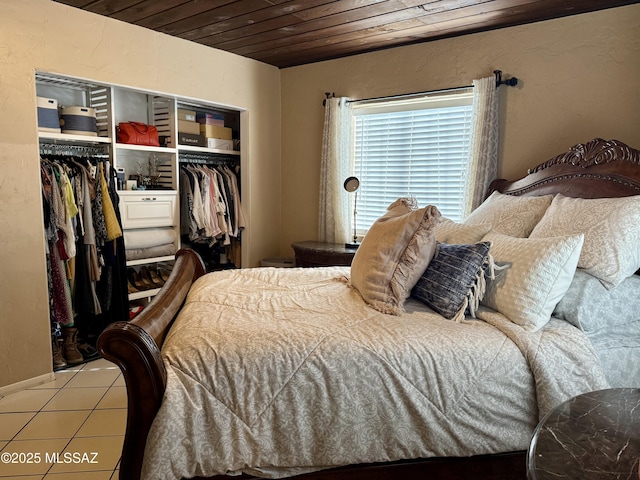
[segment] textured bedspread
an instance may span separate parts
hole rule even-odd
[[[540,415],[555,405],[581,392],[608,387],[594,353],[582,333],[564,321],[554,320],[540,332],[527,333],[493,311],[481,311],[484,319],[454,324],[411,300],[403,317],[382,314],[367,306],[357,292],[345,283],[349,268],[334,267],[317,269],[247,269],[212,273],[195,282],[184,308],[168,336],[162,352],[168,372],[168,388],[148,440],[142,478],[158,480],[243,471],[262,476],[277,477],[337,465],[436,456],[463,456],[525,449]]]

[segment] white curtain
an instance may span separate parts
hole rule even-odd
[[[344,180],[350,175],[351,168],[352,134],[351,106],[346,97],[326,99],[321,162],[319,209],[318,240],[322,242],[335,243],[344,243],[349,240],[350,222],[350,194],[343,189]]]
[[[497,172],[499,130],[498,105],[498,91],[495,76],[473,81],[473,110],[470,152],[470,158],[465,195],[464,216],[466,216],[482,202],[489,184],[496,178]]]

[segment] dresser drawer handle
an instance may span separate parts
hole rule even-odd
[[[145,197],[147,198],[142,198],[142,201],[155,201],[158,199],[155,197]]]

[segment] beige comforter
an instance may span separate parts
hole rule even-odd
[[[260,476],[277,477],[337,465],[433,456],[464,456],[526,449],[540,414],[578,393],[608,387],[593,351],[581,331],[557,319],[537,333],[527,333],[498,313],[482,310],[483,319],[454,324],[409,299],[404,316],[385,315],[367,306],[357,292],[346,284],[349,268],[333,267],[318,269],[282,269],[268,268],[233,270],[206,275],[194,284],[183,310],[167,338],[163,351],[169,381],[163,404],[152,427],[146,449],[142,478],[157,480],[245,471]]]

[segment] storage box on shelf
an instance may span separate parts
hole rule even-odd
[[[93,136],[97,136],[97,123],[95,109],[90,107],[78,106],[61,106],[60,119],[61,133],[69,134]]]
[[[194,121],[182,120],[178,120],[178,132],[185,133],[193,135],[200,135],[200,124]]]
[[[53,133],[61,133],[60,123],[58,109],[58,103],[55,98],[37,97],[37,105],[38,127],[39,131]]]
[[[185,133],[178,131],[178,146],[186,146],[207,147],[207,139],[204,135],[196,134]]]

